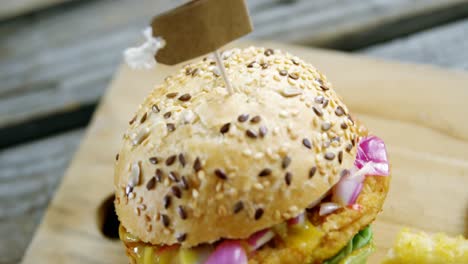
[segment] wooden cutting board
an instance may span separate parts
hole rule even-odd
[[[396,234],[404,225],[431,232],[443,231],[452,235],[468,233],[468,109],[466,105],[468,97],[468,73],[447,71],[425,66],[393,63],[328,51],[270,43],[257,43],[257,45],[283,49],[303,58],[325,72],[347,104],[367,125],[371,131],[383,138],[387,144],[392,167],[393,178],[388,198],[383,211],[374,224],[377,251],[368,263],[378,263],[392,244]],[[98,209],[104,200],[113,193],[113,164],[124,130],[138,105],[149,91],[178,67],[159,66],[155,69],[134,71],[123,65],[117,73],[91,123],[81,146],[65,176],[24,258],[24,263],[128,263],[122,246],[119,241],[108,239],[102,235],[97,219]],[[234,46],[248,46],[245,42]]]

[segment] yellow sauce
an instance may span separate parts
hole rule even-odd
[[[288,228],[288,234],[285,240],[288,246],[304,250],[308,248],[315,248],[319,243],[324,233],[314,226],[308,221],[304,221],[306,222],[302,225],[294,225]]]

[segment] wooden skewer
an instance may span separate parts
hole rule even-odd
[[[217,64],[220,70],[222,76],[226,85],[227,91],[228,89],[229,94],[233,95],[233,90],[230,82],[226,73],[226,71],[223,63],[219,54],[219,51],[217,50],[216,49],[213,53],[215,57]]]

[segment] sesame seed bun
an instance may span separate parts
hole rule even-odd
[[[145,242],[159,245],[180,243],[184,247],[191,247],[201,243],[211,243],[221,238],[246,238],[256,231],[275,225],[299,214],[312,203],[324,196],[339,179],[344,170],[352,167],[355,155],[355,144],[359,139],[357,128],[350,116],[347,108],[325,77],[311,65],[289,54],[276,50],[251,47],[243,50],[235,49],[223,53],[223,60],[235,93],[230,95],[226,88],[213,59],[208,58],[187,66],[155,88],[140,106],[124,136],[123,145],[115,165],[116,211],[122,224],[129,232]]]

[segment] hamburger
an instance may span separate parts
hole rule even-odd
[[[115,207],[120,223],[119,233],[131,263],[188,264],[241,263],[361,263],[372,250],[372,233],[369,226],[381,209],[389,187],[389,167],[384,142],[370,133],[351,113],[325,76],[311,65],[292,55],[279,50],[252,47],[225,51],[221,57],[235,92],[229,94],[214,59],[209,57],[185,66],[173,75],[168,77],[149,94],[130,121],[115,166]]]

